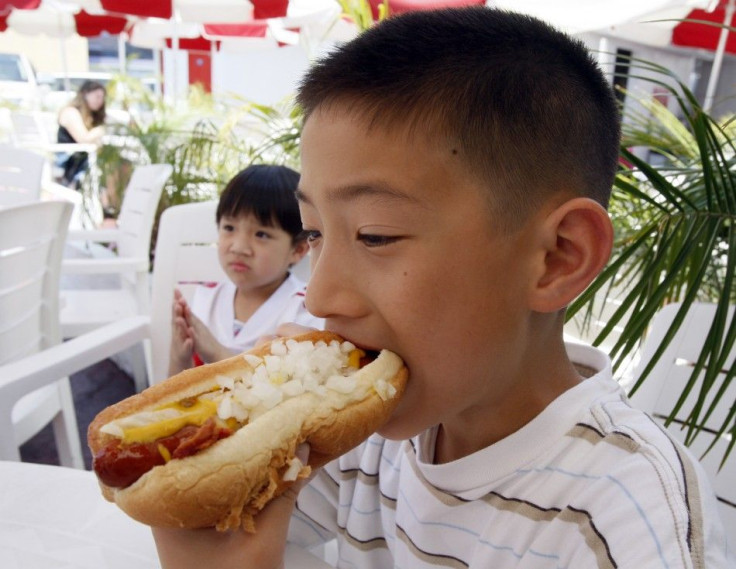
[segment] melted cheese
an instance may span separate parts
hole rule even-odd
[[[145,443],[154,441],[171,435],[188,425],[200,426],[217,413],[217,405],[212,401],[200,399],[195,401],[190,405],[185,405],[180,402],[167,405],[153,412],[162,411],[156,419],[147,424],[133,425],[127,425],[121,424],[123,443]]]

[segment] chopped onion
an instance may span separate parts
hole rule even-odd
[[[296,456],[288,462],[288,467],[282,478],[284,482],[285,481],[290,482],[296,480],[303,467],[302,463]]]
[[[257,367],[261,362],[262,364],[262,360],[260,357],[250,354],[244,354],[243,357],[246,362],[253,368]]]
[[[231,390],[234,388],[234,378],[222,375],[218,375],[216,378],[217,383],[221,388]]]

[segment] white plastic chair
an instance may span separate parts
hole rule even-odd
[[[0,143],[0,207],[4,207],[32,203],[40,201],[43,173],[46,162],[44,157],[31,151]]]
[[[61,341],[58,319],[58,297],[59,271],[64,241],[72,206],[62,202],[37,202],[0,210],[0,378],[4,377],[5,366],[11,362],[21,361],[30,355],[40,353]],[[18,447],[52,421],[61,464],[83,469],[83,461],[69,381],[62,373],[53,377],[53,382],[21,399],[0,391],[0,458],[18,460]]]
[[[103,257],[64,259],[61,270],[64,275],[119,275],[119,287],[102,289],[80,288],[81,284],[61,291],[62,304],[61,317],[62,333],[65,338],[75,337],[106,324],[135,314],[148,315],[150,308],[150,290],[149,275],[151,234],[158,204],[165,184],[174,169],[169,164],[154,164],[136,167],[126,188],[116,229],[104,229],[93,231],[71,231],[68,237],[69,242],[77,241],[116,244],[118,254]],[[140,391],[146,384],[144,362],[133,359],[133,374]]]
[[[72,202],[74,208],[70,222],[69,229],[82,229],[82,197],[81,193],[60,184],[53,182],[49,164],[45,157],[37,152],[21,148],[8,144],[0,143],[0,207],[29,203],[40,200],[58,200]]]
[[[84,152],[89,153],[89,162],[91,166],[95,163],[97,148],[97,144],[87,143],[58,143],[52,136],[49,128],[57,126],[56,117],[48,113],[12,111],[11,116],[12,129],[11,139],[16,146],[42,152],[46,154]]]
[[[10,115],[12,129],[10,133],[10,140],[16,147],[30,150],[44,157],[46,162],[42,182],[42,199],[61,199],[74,202],[75,207],[71,222],[71,228],[81,228],[102,218],[102,208],[97,195],[91,196],[91,203],[85,205],[79,192],[58,183],[64,172],[56,164],[57,155],[78,152],[87,152],[90,166],[89,171],[92,178],[91,187],[98,187],[99,183],[96,159],[98,148],[96,144],[88,143],[56,143],[55,130],[58,126],[56,115],[51,113],[14,111]]]
[[[209,201],[169,207],[161,215],[154,259],[152,278],[151,340],[152,356],[150,383],[158,382],[168,377],[169,356],[171,336],[171,311],[175,288],[179,288],[188,300],[199,283],[222,281],[226,277],[219,263],[217,255],[217,227],[215,221],[216,201]]]
[[[13,111],[11,115],[11,122],[12,126],[11,139],[16,146],[32,150],[42,154],[48,159],[51,176],[55,179],[59,179],[63,173],[58,171],[55,158],[58,153],[71,154],[77,152],[87,152],[91,174],[96,176],[95,164],[98,147],[93,143],[57,143],[54,132],[58,127],[56,114],[49,113]]]
[[[715,304],[696,303],[691,307],[679,329],[641,387],[631,397],[632,403],[651,414],[655,420],[663,424],[674,407],[691,375],[714,319],[716,308]],[[725,419],[736,396],[736,382],[731,382],[729,388],[723,393],[719,407],[706,421],[706,430],[699,432],[689,447],[709,475],[719,501],[719,511],[731,541],[736,543],[736,453],[731,454],[723,468],[719,470],[721,460],[730,441],[729,435],[720,437],[715,446],[703,457],[703,453],[713,441]],[[680,309],[679,302],[664,306],[655,316],[642,350],[642,356],[636,370],[636,378],[640,375],[658,348]],[[686,400],[681,412],[667,430],[675,438],[683,442],[688,430],[682,428],[686,415],[697,398],[702,375]],[[726,371],[735,365],[736,349],[732,349],[728,356],[719,375],[723,379]],[[734,310],[731,305],[727,322],[733,322]],[[713,397],[710,393],[705,405],[709,405]]]

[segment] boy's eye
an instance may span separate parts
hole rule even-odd
[[[368,234],[358,234],[357,239],[361,242],[368,247],[380,247],[389,245],[398,241],[401,238],[398,236],[391,236]]]
[[[225,223],[221,225],[221,229],[224,231],[230,232],[234,230],[234,225]]]
[[[264,239],[268,239],[271,237],[270,233],[261,230],[256,232],[256,237]]]
[[[313,244],[317,242],[321,236],[320,232],[316,230],[306,230],[306,229],[302,231],[306,237],[305,238],[308,244]]]

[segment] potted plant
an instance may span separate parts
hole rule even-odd
[[[677,103],[674,113],[655,98],[639,98],[640,105],[630,106],[623,116],[621,167],[615,179],[610,209],[616,233],[613,255],[607,267],[592,284],[569,308],[567,318],[589,327],[606,303],[615,297],[617,307],[592,341],[597,346],[618,335],[609,345],[615,371],[622,369],[646,336],[648,325],[657,310],[670,302],[681,302],[682,306],[654,357],[633,384],[632,393],[642,384],[694,302],[711,302],[717,305],[715,323],[693,370],[693,377],[705,370],[705,379],[699,383],[697,402],[688,409],[681,409],[696,381],[689,382],[668,419],[683,411],[688,417],[686,443],[692,442],[736,375],[736,364],[719,378],[727,354],[733,350],[736,342],[736,318],[726,326],[726,313],[736,299],[736,164],[735,125],[732,117],[717,119],[704,110],[690,90],[665,68],[649,62],[632,60],[632,69],[656,82]],[[736,404],[734,400],[717,436],[731,436],[723,461],[736,443]],[[712,403],[704,403],[710,395]]]

